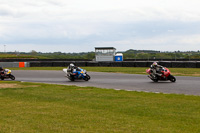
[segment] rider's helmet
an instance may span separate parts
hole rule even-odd
[[[75,65],[72,63],[70,63],[69,68],[74,68]]]
[[[158,65],[157,62],[155,62],[151,65],[154,67],[156,67]]]

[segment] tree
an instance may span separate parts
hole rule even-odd
[[[31,52],[31,55],[37,55],[37,52],[35,50],[31,50],[30,54]]]

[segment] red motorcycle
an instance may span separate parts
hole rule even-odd
[[[158,75],[159,74],[154,75],[152,69],[150,69],[150,68],[145,71],[149,74],[148,76],[152,81],[157,82],[160,80],[161,81],[165,81],[170,80],[171,82],[175,82],[176,80],[176,78],[172,75],[171,74],[171,73],[168,68],[164,67],[160,70],[160,74]]]

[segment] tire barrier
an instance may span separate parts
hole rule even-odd
[[[196,68],[200,68],[200,62],[196,62]]]
[[[110,65],[112,67],[122,67],[122,62],[111,62]]]
[[[30,67],[40,67],[40,62],[30,62]]]
[[[75,65],[78,66],[83,67],[87,66],[87,63],[83,61],[79,61],[81,62],[75,62]]]
[[[87,66],[90,67],[127,67],[150,67],[153,62],[154,61],[131,61],[113,62],[103,62],[85,61],[33,61],[31,62],[0,62],[0,66],[4,67],[67,67],[70,63],[74,63],[78,66],[83,67]],[[170,68],[170,67],[177,68],[200,68],[200,61],[159,61],[158,64]]]
[[[122,61],[200,61],[200,59],[125,59]]]
[[[0,62],[35,62],[37,61],[39,62],[43,61],[41,62],[46,61],[52,61],[52,62],[56,61],[69,62],[67,61],[71,62],[75,61],[78,62],[76,61],[92,62],[92,60],[88,59],[21,59],[23,58],[19,59],[6,59],[2,58],[2,60],[0,57]],[[159,61],[163,62],[168,61],[172,62],[175,61],[184,61],[182,62],[188,61],[192,61],[196,62],[200,61],[200,59],[123,59],[123,61],[131,62],[138,61],[147,61],[145,62],[149,61],[153,62],[155,61]]]
[[[142,61],[135,61],[135,67],[146,67],[151,65],[148,65],[148,62]]]
[[[53,62],[40,62],[41,67],[45,67],[52,66],[53,68]]]
[[[185,66],[184,62],[172,62],[172,68],[184,68]]]
[[[187,62],[179,61],[177,62],[172,62],[172,67],[175,68],[197,68],[197,62],[193,62],[189,61]]]
[[[135,67],[135,62],[125,61],[122,62],[122,67]]]
[[[110,66],[110,62],[98,62],[98,66],[110,67],[108,66]]]
[[[59,62],[61,61],[57,62],[51,62],[53,63],[52,66],[54,67],[58,67],[65,66],[65,62]]]
[[[30,67],[67,67],[70,63],[74,63],[78,66],[83,67],[85,66],[94,67],[100,66],[105,67],[150,67],[150,65],[154,62],[152,61],[147,61],[149,62],[143,61],[132,61],[114,62],[95,62],[91,61],[87,62],[81,61],[74,61],[60,62],[53,61],[55,62],[48,62],[44,61],[46,62],[30,62]],[[200,62],[188,62],[178,61],[174,62],[166,61],[161,61],[157,63],[159,64],[166,67],[183,68],[200,68]]]
[[[172,62],[168,61],[164,62],[158,62],[160,66],[161,65],[169,68],[172,67]]]
[[[92,67],[99,66],[98,63],[99,62],[86,62],[87,66]]]
[[[197,68],[197,64],[194,62],[184,62],[185,66],[185,68]]]

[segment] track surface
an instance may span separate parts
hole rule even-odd
[[[68,79],[63,76],[65,76],[64,72],[60,71],[37,70],[26,70],[28,71],[20,70],[13,70],[13,75],[15,75],[17,81],[37,82],[59,84],[69,85],[86,86],[91,86],[103,88],[123,89],[124,90],[142,91],[147,92],[153,92],[158,93],[156,92],[167,93],[183,94],[192,95],[200,95],[200,77],[189,77],[177,76],[177,82],[173,83],[169,81],[160,82],[156,83],[153,82],[145,75],[123,74],[115,73],[91,72],[87,73],[91,76],[91,80],[87,82],[82,80],[80,80],[73,82],[69,81]]]

